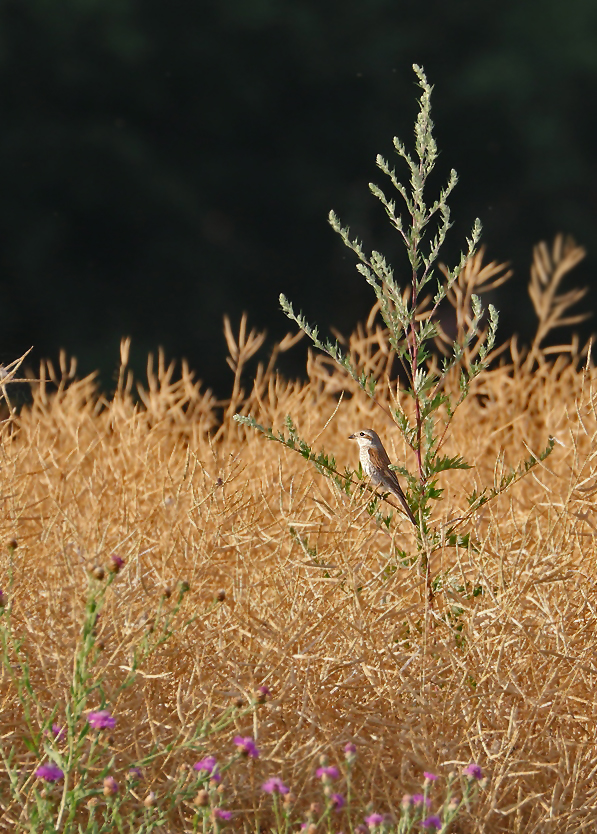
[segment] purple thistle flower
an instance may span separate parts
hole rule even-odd
[[[130,780],[135,780],[142,779],[143,774],[141,768],[134,766],[129,768],[127,776]]]
[[[320,778],[324,781],[330,781],[338,778],[339,774],[338,769],[334,766],[324,766],[326,767],[321,767],[316,770],[316,777]]]
[[[47,782],[54,782],[63,779],[64,773],[55,763],[48,763],[50,764],[43,765],[36,769],[35,774],[38,779],[42,779]]]
[[[267,685],[262,685],[257,688],[255,695],[256,700],[260,704],[265,704],[270,696],[271,698],[271,691]]]
[[[365,818],[365,822],[371,830],[381,825],[384,823],[384,816],[380,814],[374,813]]]
[[[289,789],[282,781],[279,777],[270,777],[262,786],[262,790],[267,793],[272,794],[276,793],[283,794],[289,794]]]
[[[213,756],[208,756],[197,762],[193,767],[194,770],[207,773],[211,779],[218,782],[222,779],[217,769],[217,759]]]
[[[89,724],[95,729],[101,730],[102,729],[112,729],[115,727],[116,721],[108,710],[91,711],[87,718]]]
[[[111,562],[109,569],[112,573],[118,573],[124,565],[124,561],[123,558],[116,554],[112,554],[110,558]]]
[[[482,769],[478,764],[472,763],[463,769],[463,774],[477,780],[481,780],[483,777]]]
[[[219,819],[230,820],[232,817],[232,812],[221,808],[214,808],[213,813],[214,817]]]
[[[345,798],[340,794],[336,793],[332,793],[330,797],[329,796],[330,803],[335,810],[338,811],[345,805]]]
[[[115,796],[118,792],[119,788],[118,783],[113,776],[107,776],[103,781],[103,792],[105,796]]]
[[[66,728],[61,726],[56,723],[52,723],[52,732],[57,742],[64,741],[66,734]]]
[[[356,754],[357,749],[355,744],[351,742],[345,743],[344,750],[346,759],[352,759]]]
[[[426,780],[428,780],[432,782],[436,781],[438,778],[438,776],[430,772],[424,772],[424,776]]]
[[[259,752],[252,737],[244,737],[236,736],[233,741],[238,748],[240,753],[248,757],[253,758],[259,757]]]
[[[432,815],[427,818],[421,822],[421,826],[425,828],[429,828],[433,826],[437,830],[441,829],[442,825],[442,822],[439,816],[435,815]]]
[[[411,798],[411,803],[416,806],[425,804],[427,808],[431,806],[431,799],[427,797],[427,798],[422,794],[414,794]]]

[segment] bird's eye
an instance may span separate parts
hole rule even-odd
[[[360,433],[361,438],[362,437],[366,436],[365,435],[365,434],[362,430]]]

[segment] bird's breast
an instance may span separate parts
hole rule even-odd
[[[371,462],[368,450],[363,448],[360,453],[360,460],[362,468],[365,474],[370,477],[376,472],[375,468]]]

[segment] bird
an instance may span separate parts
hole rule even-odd
[[[403,491],[398,481],[395,471],[389,468],[390,460],[381,440],[376,432],[372,429],[363,429],[350,435],[349,439],[356,440],[359,446],[360,462],[364,473],[370,478],[372,483],[390,493],[398,499],[410,521],[417,527],[417,521],[409,506]]]

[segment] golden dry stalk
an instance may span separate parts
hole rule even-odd
[[[66,360],[61,374],[47,362],[32,388],[32,403],[5,423],[0,437],[3,540],[19,544],[3,551],[2,589],[31,662],[31,680],[44,709],[63,717],[91,564],[115,577],[95,632],[105,647],[97,662],[106,675],[104,691],[117,722],[112,744],[121,768],[231,704],[247,704],[261,685],[271,690],[255,719],[243,719],[205,752],[223,758],[233,752],[232,735],[256,732],[261,756],[248,767],[232,768],[226,776],[228,804],[249,813],[261,800],[254,787],[275,772],[304,804],[322,799],[312,775],[321,753],[336,763],[347,740],[357,744],[356,781],[376,807],[398,813],[402,793],[418,789],[424,769],[443,774],[476,760],[492,778],[481,805],[457,824],[461,832],[589,831],[597,827],[595,662],[597,566],[595,559],[597,459],[596,371],[569,361],[543,362],[541,373],[505,364],[482,377],[455,417],[445,454],[463,453],[475,468],[445,476],[437,524],[464,512],[466,492],[490,484],[553,434],[557,446],[547,462],[472,519],[470,549],[441,548],[434,556],[434,575],[441,577],[430,632],[423,634],[423,582],[416,569],[400,561],[397,548],[414,553],[411,524],[395,520],[388,529],[377,526],[359,501],[338,491],[299,457],[226,418],[218,428],[217,402],[194,381],[186,366],[180,376],[159,357],[135,402],[130,378],[123,369],[113,398],[98,397],[92,378],[75,380]],[[348,434],[365,423],[378,430],[393,460],[411,462],[394,426],[362,396],[346,397],[330,423],[345,377],[313,359],[308,383],[287,383],[266,367],[239,407],[262,423],[282,429],[285,414],[297,415],[300,433],[334,454],[340,467],[357,465]],[[179,580],[190,583],[172,638],[144,665],[136,684],[111,701],[130,664],[133,647],[151,626],[159,604],[172,605]],[[0,682],[0,735],[34,767],[22,743],[28,730],[14,686],[6,672]],[[143,796],[194,765],[182,755],[158,759],[146,769]],[[387,359],[372,324],[352,337],[369,363],[385,375]],[[226,333],[239,361],[261,339],[243,325],[244,341]],[[390,409],[396,388],[379,386],[381,404]],[[125,562],[116,576],[108,571],[113,553]],[[15,582],[7,587],[9,558]]]

